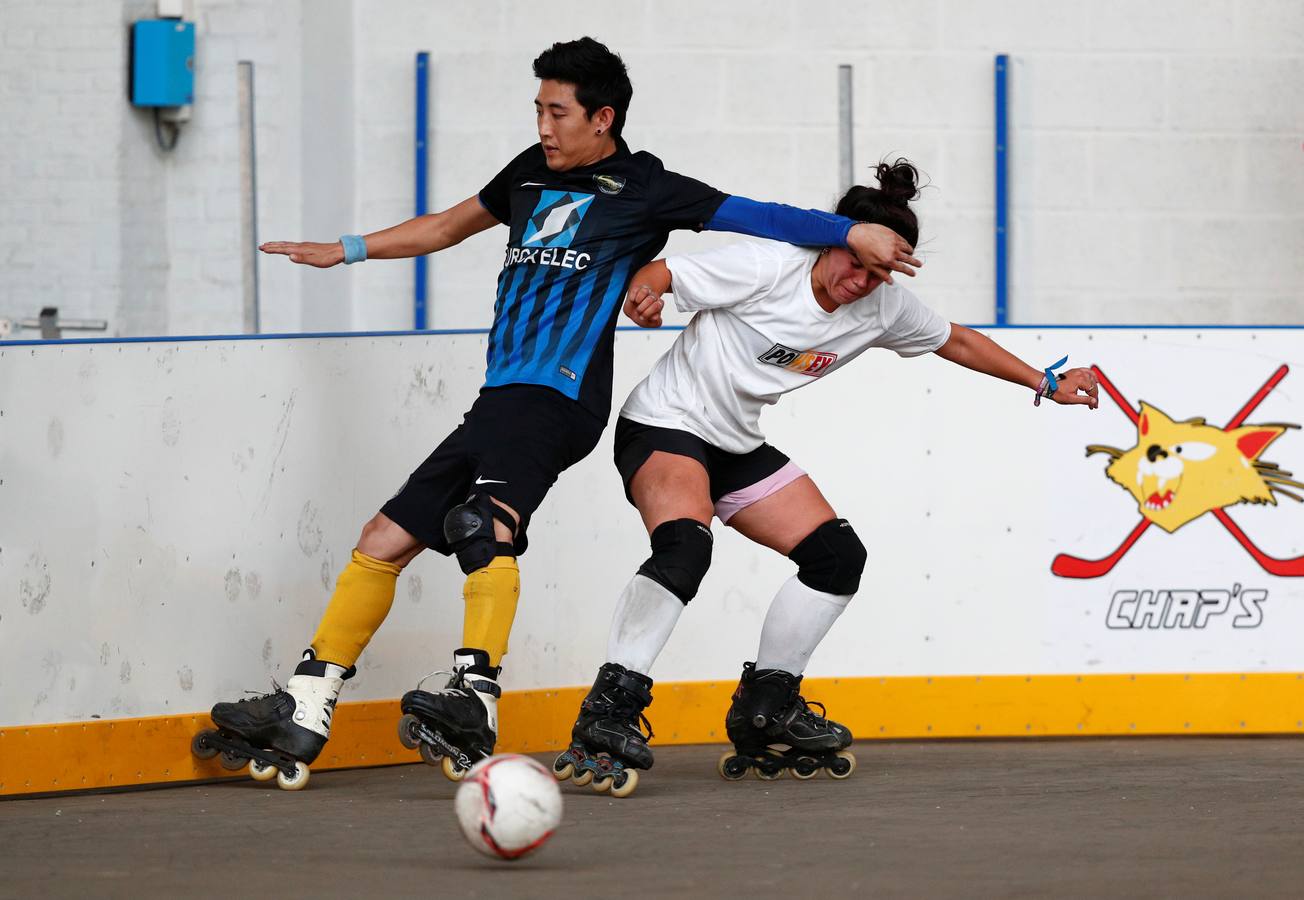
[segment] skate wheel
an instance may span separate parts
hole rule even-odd
[[[220,755],[219,762],[222,768],[231,771],[237,771],[246,767],[247,758],[236,755],[228,751],[223,751]]]
[[[444,776],[451,781],[458,782],[462,781],[469,769],[460,769],[451,757],[443,757],[441,765]]]
[[[559,755],[554,761],[552,768],[553,775],[559,781],[565,781],[571,778],[574,773],[574,766],[568,750]]]
[[[595,774],[591,771],[586,769],[573,776],[574,783],[578,786],[585,786],[592,782]]]
[[[276,766],[266,764],[256,759],[251,759],[248,766],[249,770],[249,774],[255,781],[262,782],[270,781],[276,778],[280,771]]]
[[[443,759],[444,759],[441,753],[430,745],[422,743],[418,747],[420,756],[425,763],[432,766],[440,766]]]
[[[726,751],[719,759],[717,768],[720,775],[727,780],[736,781],[745,777],[749,768],[747,761],[732,751]]]
[[[198,733],[193,736],[191,744],[192,755],[200,759],[207,760],[217,756],[219,752],[217,748],[212,746],[207,743],[207,739],[217,733],[211,730],[206,730]]]
[[[778,761],[766,761],[754,767],[753,771],[758,779],[764,781],[775,781],[783,777],[785,769]]]
[[[416,737],[416,726],[419,725],[419,720],[411,714],[404,714],[399,720],[397,729],[399,740],[403,747],[409,750],[414,750],[419,748],[421,744],[420,740]]]
[[[605,777],[595,778],[591,783],[593,790],[598,793],[603,793],[612,789],[614,780],[614,776],[603,776]]]
[[[625,770],[619,775],[609,780],[610,786],[610,793],[612,797],[621,798],[626,797],[634,791],[639,781],[639,773],[635,770]]]
[[[836,754],[836,758],[826,770],[831,778],[839,780],[849,777],[856,770],[856,758],[850,751],[841,751]]]
[[[309,781],[310,773],[308,766],[301,762],[295,762],[295,775],[288,778],[283,771],[277,770],[276,779],[279,788],[288,791],[298,791],[306,787]]]
[[[795,762],[791,770],[793,777],[799,780],[808,780],[816,776],[820,770],[820,766],[817,760],[809,757],[800,757]]]

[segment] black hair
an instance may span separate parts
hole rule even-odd
[[[533,61],[533,73],[538,78],[558,81],[574,85],[576,100],[585,110],[588,119],[602,108],[609,105],[616,114],[610,131],[615,138],[621,135],[633,91],[626,67],[621,57],[593,38],[585,36],[577,40],[555,43]]]
[[[891,163],[880,162],[875,169],[880,188],[858,185],[851,187],[838,203],[834,212],[857,221],[883,225],[893,230],[912,246],[917,245],[919,232],[918,219],[908,203],[919,196],[919,173],[916,167],[903,157]]]

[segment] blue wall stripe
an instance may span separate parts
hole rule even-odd
[[[1003,54],[995,56],[995,315],[994,322],[999,325],[1006,325],[1008,314],[1008,184],[1007,180],[1008,160],[1008,93],[1007,89],[1008,55]]]
[[[428,161],[428,52],[417,52],[416,57],[416,102],[415,145],[415,216],[425,215],[428,211],[428,187],[427,183]],[[420,330],[427,327],[428,258],[424,254],[414,257],[414,328]]]
[[[14,340],[0,341],[0,348],[34,346],[102,345],[148,343],[177,343],[229,341],[283,341],[325,339],[389,337],[433,337],[476,334],[488,335],[488,328],[468,328],[463,329],[407,330],[344,332],[324,332],[123,337]],[[997,325],[983,323],[966,326],[982,331],[1003,330],[1162,331],[1304,331],[1304,324],[1011,324]],[[632,326],[618,326],[618,332],[643,332],[651,330]],[[682,331],[684,326],[664,325],[659,331]]]

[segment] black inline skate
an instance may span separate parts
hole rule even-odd
[[[502,692],[497,682],[501,668],[490,666],[488,654],[481,650],[465,648],[455,651],[453,671],[432,673],[421,680],[416,688],[403,696],[400,704],[403,715],[398,724],[399,741],[408,749],[418,749],[426,764],[441,766],[445,776],[452,781],[460,781],[474,764],[492,755],[497,734],[497,704]],[[450,675],[447,686],[440,690],[428,691],[421,689],[421,684],[436,675]]]
[[[847,778],[855,770],[855,756],[845,749],[852,743],[852,734],[845,726],[827,719],[822,704],[807,702],[799,693],[802,677],[777,669],[757,670],[753,662],[747,662],[726,718],[726,731],[735,748],[721,757],[718,766],[719,773],[727,780],[740,780],[752,769],[761,780],[777,779],[790,769],[795,778],[803,780],[813,777],[822,769],[835,779]],[[819,706],[820,713],[813,712],[811,706]]]
[[[191,749],[196,758],[209,759],[220,754],[222,768],[235,771],[248,764],[249,774],[257,781],[276,780],[280,789],[299,790],[308,785],[310,764],[318,757],[328,738],[336,702],[344,681],[352,677],[356,670],[316,659],[313,650],[309,649],[284,688],[262,696],[215,704],[210,715],[218,730],[202,730],[192,738]]]
[[[591,783],[596,792],[609,791],[613,797],[624,797],[633,792],[638,783],[638,770],[652,768],[654,755],[647,742],[653,735],[650,724],[641,712],[652,702],[652,678],[614,663],[606,663],[601,668],[593,686],[582,703],[580,712],[572,731],[572,744],[553,762],[553,773],[560,782],[569,778],[581,786]],[[646,736],[639,728],[640,721],[647,729]]]

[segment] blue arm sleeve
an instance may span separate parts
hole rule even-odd
[[[848,234],[855,222],[848,218],[816,210],[804,210],[781,204],[759,202],[739,196],[728,196],[705,226],[705,230],[739,233],[807,247],[845,247]]]

